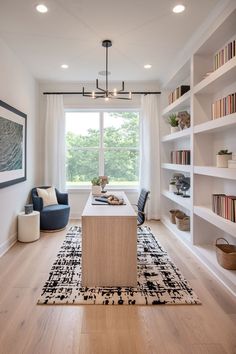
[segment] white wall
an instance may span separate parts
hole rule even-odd
[[[38,137],[36,134],[37,128],[38,102],[38,86],[32,76],[11,50],[7,46],[0,38],[0,66],[1,70],[0,89],[0,100],[27,114],[27,181],[23,182],[4,188],[0,189],[0,256],[8,249],[10,245],[14,243],[17,237],[17,215],[23,208],[27,201],[31,188],[38,183],[38,154],[37,150],[38,142]]]
[[[134,95],[132,101],[112,100],[106,102],[102,99],[93,100],[93,99],[84,97],[80,95],[64,95],[64,104],[65,108],[92,109],[102,109],[106,108],[113,109],[120,108],[139,109],[141,104],[141,95]],[[41,136],[44,137],[44,125],[46,101],[46,96],[43,95],[43,92],[56,92],[54,91],[75,92],[82,91],[82,84],[78,83],[40,83],[40,110]],[[82,212],[88,197],[90,190],[69,190],[69,201],[71,209],[70,218],[80,218]],[[159,91],[160,89],[157,81],[150,81],[148,82],[125,82],[125,91]],[[138,190],[126,190],[126,193],[131,203],[136,203],[138,196]],[[41,144],[41,155],[42,161],[41,180],[43,184],[44,144]],[[91,82],[84,85],[86,91],[93,90],[96,84]],[[115,87],[119,88],[119,83],[111,83],[111,89]],[[103,87],[103,83],[99,86]]]

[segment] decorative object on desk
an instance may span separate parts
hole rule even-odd
[[[180,188],[183,193],[182,197],[185,198],[189,198],[190,196],[191,195],[187,195],[187,192],[190,188],[190,177],[182,177],[181,179],[180,177],[181,186]]]
[[[25,204],[24,211],[25,209],[25,214],[29,214],[33,212],[33,204],[27,204],[26,206]]]
[[[0,189],[26,180],[26,139],[27,135],[26,126],[27,115],[23,113],[4,102],[0,100]]]
[[[175,114],[171,114],[168,118],[168,123],[170,124],[171,128],[171,133],[175,133],[175,132],[179,131],[178,121],[177,119],[177,115]]]
[[[215,242],[216,250],[216,254],[218,263],[224,268],[230,270],[236,270],[236,245],[232,245],[224,238],[217,238]],[[226,243],[218,243],[219,240],[222,240]]]
[[[104,190],[105,186],[110,183],[109,182],[109,181],[107,176],[99,176],[100,180],[101,190],[102,188],[101,192],[104,193],[106,193],[106,190]]]
[[[120,205],[124,204],[124,202],[123,198],[120,198],[114,195],[109,195],[111,196],[108,196],[107,200],[110,205]]]
[[[228,152],[228,149],[224,149],[226,150],[221,150],[217,153],[216,158],[216,163],[217,167],[222,168],[228,168],[228,161],[232,159],[232,152]]]
[[[190,126],[190,114],[186,111],[181,111],[183,112],[178,112],[177,117],[178,125],[181,131],[182,130],[186,128],[189,128]]]
[[[80,304],[87,305],[91,304],[106,305],[158,305],[169,304],[173,305],[182,304],[200,304],[200,301],[187,281],[176,266],[170,259],[167,253],[159,243],[149,227],[138,227],[137,232],[137,266],[138,272],[137,287],[92,287],[86,288],[81,286],[81,260],[82,256],[81,247],[81,227],[77,226],[72,226],[67,234],[62,246],[52,267],[47,280],[42,290],[38,303],[44,305],[62,304],[73,305]]]
[[[91,180],[92,186],[92,195],[98,196],[101,195],[101,182],[100,177],[95,177]]]

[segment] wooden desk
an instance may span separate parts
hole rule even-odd
[[[117,206],[107,205],[92,205],[92,194],[88,199],[87,203],[82,214],[82,286],[137,286],[137,216],[124,192],[109,192],[109,194],[116,194],[122,197],[126,204]]]

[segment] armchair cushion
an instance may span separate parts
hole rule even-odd
[[[43,200],[43,207],[45,207],[49,205],[53,205],[58,204],[57,196],[56,195],[55,188],[51,187],[46,189],[37,188],[37,192],[38,196],[42,198]]]

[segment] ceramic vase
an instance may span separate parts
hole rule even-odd
[[[172,193],[176,192],[176,188],[175,184],[169,184],[169,192],[173,192]]]
[[[171,134],[179,131],[179,127],[178,126],[176,127],[172,127],[171,125]]]
[[[232,156],[232,154],[227,154],[223,155],[216,155],[216,163],[217,167],[222,168],[228,168],[228,160],[231,160]]]
[[[97,196],[101,195],[101,186],[99,185],[100,186],[97,185],[93,185],[92,188],[92,195]]]

